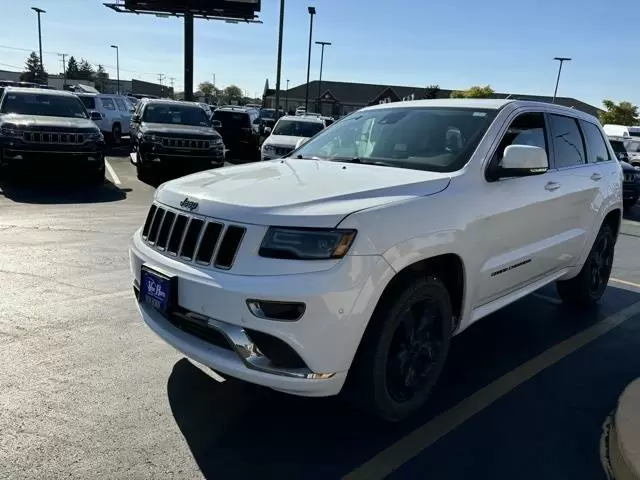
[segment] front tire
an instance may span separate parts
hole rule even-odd
[[[453,316],[448,290],[438,278],[430,276],[411,280],[391,295],[386,295],[372,317],[355,360],[349,387],[352,391],[354,400],[373,414],[391,422],[401,421],[418,411],[427,401],[443,368],[448,353],[452,330]]]
[[[564,302],[572,306],[583,307],[591,306],[600,300],[607,286],[613,265],[615,242],[613,231],[609,225],[605,224],[600,229],[589,254],[579,274],[574,278],[556,283],[557,293]]]

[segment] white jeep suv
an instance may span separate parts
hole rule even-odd
[[[134,235],[130,258],[140,315],[152,330],[186,356],[220,373],[287,393],[306,396],[329,396],[345,391],[377,415],[394,422],[409,416],[425,403],[443,367],[452,337],[483,317],[554,281],[563,301],[583,308],[599,300],[608,284],[622,211],[622,170],[596,118],[576,110],[537,102],[456,99],[400,102],[365,108],[325,129],[286,158],[202,172],[160,185],[144,225]]]
[[[287,155],[292,152],[301,141],[305,141],[312,137],[325,128],[325,121],[322,117],[316,116],[283,116],[277,121],[272,130],[267,128],[265,132],[270,135],[266,138],[261,147],[261,160],[264,161],[282,157]]]

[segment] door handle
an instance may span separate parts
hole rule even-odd
[[[545,186],[545,189],[549,191],[553,191],[558,189],[561,185],[560,183],[554,182],[549,181]]]
[[[593,173],[590,178],[594,181],[599,181],[602,177],[603,176],[599,173]]]

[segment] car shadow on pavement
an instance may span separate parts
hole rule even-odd
[[[455,338],[442,376],[427,406],[413,418],[399,424],[387,424],[353,408],[340,398],[305,398],[286,395],[236,380],[218,382],[184,358],[175,364],[167,385],[169,403],[176,422],[205,478],[297,478],[314,479],[339,478],[412,431],[460,402],[485,386],[555,345],[638,301],[639,294],[610,286],[601,307],[587,312],[578,311],[559,305],[552,286],[541,291],[541,295],[555,301],[546,300],[531,295],[477,323]],[[472,432],[480,443],[486,441],[486,432]],[[515,444],[513,456],[519,447]]]
[[[132,189],[126,188],[120,188],[108,181],[101,185],[84,185],[81,180],[49,178],[45,179],[29,180],[15,178],[0,180],[0,195],[15,202],[34,204],[68,204],[101,203],[120,201],[126,198],[127,194]]]

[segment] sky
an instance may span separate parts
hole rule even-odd
[[[286,0],[282,71],[282,87],[289,78],[291,88],[306,81],[309,27],[308,5],[317,7],[312,40],[333,42],[325,50],[323,76],[324,80],[418,86],[436,84],[445,89],[464,89],[474,85],[491,85],[496,92],[553,95],[558,67],[555,56],[573,58],[563,68],[558,95],[572,97],[600,107],[603,98],[640,104],[640,62],[634,61],[637,32],[619,19],[640,17],[640,3],[636,0],[601,1],[589,0],[539,0],[530,3],[511,0],[440,0]],[[183,23],[181,19],[116,13],[97,0],[0,0],[2,27],[0,31],[0,69],[21,70],[29,53],[38,50],[37,17],[31,5],[47,10],[42,16],[42,38],[45,69],[50,73],[62,72],[60,52],[86,59],[92,64],[103,64],[112,78],[116,77],[116,59],[111,44],[120,45],[120,79],[134,78],[158,82],[158,74],[175,78],[175,89],[183,90]],[[215,79],[218,87],[236,84],[251,95],[261,94],[266,80],[275,87],[279,10],[280,0],[262,0],[261,24],[229,24],[218,21],[195,20],[194,84]],[[313,45],[310,80],[319,78],[320,46]]]

